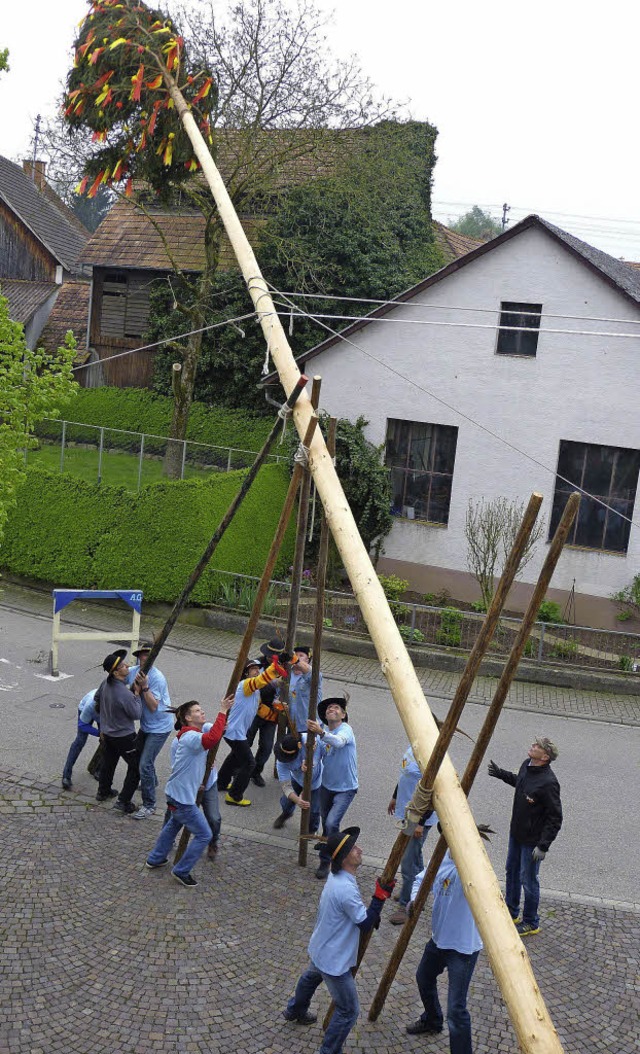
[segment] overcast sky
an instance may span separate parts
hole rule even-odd
[[[640,8],[636,0],[614,0],[591,9],[581,0],[540,0],[534,5],[492,0],[483,3],[428,4],[427,0],[319,0],[318,6],[336,11],[330,36],[337,54],[357,54],[364,70],[386,95],[408,101],[412,117],[429,120],[438,127],[433,213],[445,223],[478,203],[500,219],[504,202],[509,203],[512,224],[532,210],[613,255],[640,261],[638,90],[637,74]],[[28,155],[36,113],[51,113],[70,60],[70,47],[77,25],[87,8],[83,0],[58,0],[36,5],[28,0],[4,0],[0,31],[0,48],[10,48],[10,73],[0,76],[0,154],[15,160]]]

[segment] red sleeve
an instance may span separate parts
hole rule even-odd
[[[202,735],[201,742],[203,749],[208,750],[212,748],[218,744],[223,736],[226,724],[226,713],[220,712],[217,717],[215,722],[210,730]]]

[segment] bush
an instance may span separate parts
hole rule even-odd
[[[119,487],[92,485],[68,475],[30,468],[8,524],[0,558],[7,571],[64,587],[85,588],[140,588],[146,600],[173,602],[179,594],[239,487],[244,473],[232,472],[203,481],[169,482],[147,486],[134,496]],[[288,485],[288,473],[284,464],[263,467],[193,592],[190,602],[206,604],[219,597],[224,579],[215,569],[253,576],[261,575]],[[291,564],[295,530],[293,522],[284,541],[276,574]],[[247,607],[250,590],[238,597],[236,606]]]
[[[418,628],[411,629],[411,627],[406,625],[399,626],[399,631],[404,640],[410,643],[422,643],[426,640],[424,635]]]
[[[459,647],[461,643],[461,636],[462,612],[454,608],[447,608],[442,611],[441,617],[440,628],[436,634],[436,640],[438,644],[450,647]]]
[[[555,602],[545,599],[540,605],[537,616],[537,621],[554,624],[562,624],[564,621],[560,606]]]
[[[145,389],[101,387],[92,389],[81,389],[65,408],[65,419],[85,424],[164,437],[168,436],[174,399],[159,395]],[[258,416],[245,409],[237,411],[196,402],[191,407],[187,436],[188,440],[212,445],[258,451],[262,446],[273,424],[273,418]],[[69,441],[97,444],[96,429],[68,426],[66,434]],[[48,420],[38,426],[37,433],[39,437],[59,440],[61,432],[60,422]],[[109,433],[109,444],[127,449],[132,445],[132,437]],[[164,443],[147,439],[145,446],[149,453],[164,451]]]
[[[611,599],[622,606],[622,610],[617,617],[620,621],[625,621],[631,618],[637,618],[640,614],[640,573],[633,578],[631,583],[618,592],[612,594]]]
[[[618,664],[620,669],[625,672],[632,672],[634,669],[634,661],[630,656],[626,655],[619,656]]]
[[[578,642],[573,638],[569,637],[563,640],[557,640],[553,646],[551,652],[551,656],[559,658],[570,659],[577,655],[578,651]]]

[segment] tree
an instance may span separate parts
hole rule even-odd
[[[451,229],[461,234],[483,241],[487,241],[502,233],[502,225],[488,213],[484,211],[478,206],[474,205],[471,209],[456,221],[448,223]]]
[[[206,5],[181,10],[182,35],[171,20],[133,0],[95,0],[75,42],[76,64],[68,76],[65,111],[73,138],[91,130],[99,145],[84,166],[94,194],[100,185],[116,185],[135,176],[147,182],[162,200],[169,201],[178,188],[204,216],[206,266],[195,283],[176,269],[175,294],[179,311],[188,319],[191,336],[175,349],[182,357],[182,370],[174,387],[175,406],[171,429],[172,438],[184,439],[202,347],[202,330],[207,321],[205,307],[215,291],[223,232],[211,194],[199,178],[191,147],[163,92],[164,62],[194,111],[215,155],[218,145],[226,146],[225,180],[236,209],[253,213],[282,186],[287,167],[315,158],[326,141],[325,129],[365,125],[393,112],[386,101],[377,102],[355,59],[340,63],[328,53],[323,31],[326,19],[308,0],[300,0],[292,10],[278,0],[241,0],[231,8],[225,20],[217,21]],[[169,444],[167,469],[170,475],[179,469],[179,444]]]
[[[264,272],[277,289],[355,298],[390,298],[428,275],[443,263],[433,239],[430,216],[431,175],[433,170],[436,129],[423,122],[384,122],[346,137],[326,132],[325,157],[332,160],[333,171],[277,192],[268,219],[257,232],[256,254]],[[264,396],[256,389],[265,357],[263,337],[254,325],[243,325],[242,331],[227,325],[204,334],[195,390],[197,399],[264,408]],[[225,318],[241,316],[248,308],[246,291],[237,272],[219,272],[204,313],[209,323],[223,322]],[[173,298],[167,286],[158,290],[151,315],[150,339],[155,341],[185,330],[187,321],[180,310],[173,310]],[[355,302],[297,299],[294,307],[327,314],[359,315],[371,308],[365,301]],[[292,334],[298,354],[326,336],[321,324],[296,317]],[[154,387],[165,394],[169,394],[172,349],[156,354]],[[343,321],[329,322],[335,328],[343,328]]]
[[[34,434],[35,425],[45,417],[58,416],[61,409],[78,387],[73,378],[72,366],[75,355],[75,342],[70,331],[64,344],[53,356],[41,350],[29,350],[26,344],[23,326],[10,320],[8,300],[0,295],[0,540],[7,520],[8,511],[15,503],[17,490],[26,477],[25,464],[25,452],[37,444]]]
[[[0,72],[9,72],[10,68],[8,62],[9,50],[5,48],[6,49],[0,49]]]
[[[467,543],[467,567],[479,583],[483,607],[487,610],[495,593],[496,579],[502,574],[506,560],[512,547],[524,515],[525,507],[524,502],[510,501],[505,496],[489,500],[481,499],[478,503],[469,498],[465,521],[465,535]],[[519,565],[518,577],[535,554],[535,547],[543,532],[542,524],[537,524],[530,535]]]

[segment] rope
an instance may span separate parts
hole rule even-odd
[[[417,785],[412,798],[405,810],[405,826],[411,827],[419,823],[423,816],[433,808],[432,801],[433,788],[424,788],[420,780]]]
[[[303,443],[301,441],[294,456],[294,463],[299,464],[307,468],[309,463],[309,448],[304,447]]]

